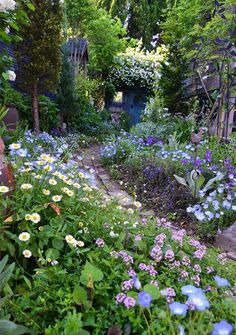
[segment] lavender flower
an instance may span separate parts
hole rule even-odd
[[[231,324],[224,320],[223,320],[219,322],[214,324],[213,327],[213,332],[212,330],[211,335],[231,335],[233,331],[233,328]]]
[[[143,291],[138,294],[138,301],[139,305],[143,306],[141,307],[146,307],[146,308],[150,307],[150,305],[152,301],[153,300],[151,295],[148,293],[144,291]]]

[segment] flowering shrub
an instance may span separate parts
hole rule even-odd
[[[4,307],[6,313],[11,312],[12,320],[28,327],[33,334],[57,335],[62,334],[93,334],[98,335],[116,330],[123,333],[127,328],[134,334],[164,334],[170,331],[174,334],[187,331],[191,334],[217,334],[224,330],[230,335],[235,328],[235,264],[227,261],[224,254],[218,255],[215,251],[208,249],[197,240],[188,238],[184,230],[174,231],[170,228],[170,222],[164,219],[142,219],[139,212],[142,207],[140,202],[134,201],[131,208],[124,207],[97,190],[91,179],[92,171],[80,171],[68,152],[69,148],[64,139],[56,139],[45,133],[36,138],[31,132],[27,132],[24,137],[9,146],[9,156],[14,168],[16,183],[16,190],[8,194],[9,189],[1,184],[1,213],[4,208],[9,208],[10,212],[8,217],[2,217],[0,250],[2,254],[10,254],[17,264],[11,286],[16,295],[6,301]],[[145,142],[133,138],[133,146],[146,148]]]
[[[116,87],[120,87],[125,86],[132,87],[137,85],[146,89],[146,90],[153,91],[157,86],[157,81],[160,75],[159,69],[160,63],[164,58],[166,51],[164,46],[160,47],[154,52],[144,52],[140,46],[136,48],[128,48],[125,53],[121,53],[115,58],[116,66],[111,69],[110,72],[108,81],[112,83]]]

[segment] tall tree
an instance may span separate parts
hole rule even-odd
[[[16,45],[15,51],[18,67],[18,84],[26,91],[32,95],[32,112],[34,129],[37,134],[40,130],[39,119],[38,96],[39,93],[46,90],[55,91],[58,80],[61,64],[61,54],[60,50],[61,40],[61,34],[62,12],[59,0],[50,1],[52,0],[31,0],[36,10],[32,11],[25,7],[25,10],[28,14],[30,21],[30,25],[22,27],[21,32],[22,41]]]

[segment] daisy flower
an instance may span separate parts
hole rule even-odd
[[[24,241],[24,242],[29,240],[30,238],[30,234],[27,232],[23,232],[18,236],[20,237],[18,237],[20,241]]]
[[[31,251],[27,249],[25,250],[24,250],[22,254],[23,254],[25,258],[30,258],[32,255]]]

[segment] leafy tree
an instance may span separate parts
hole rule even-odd
[[[114,56],[125,49],[126,42],[123,38],[126,32],[124,28],[123,29],[119,19],[112,19],[105,9],[98,8],[95,1],[91,0],[66,0],[67,12],[69,23],[72,30],[72,36],[87,36],[89,43],[90,60],[89,65],[90,69],[97,74],[105,76],[108,72],[108,68],[113,64]]]
[[[61,40],[61,31],[62,13],[59,0],[50,1],[52,0],[33,0],[32,3],[35,7],[35,11],[31,11],[26,7],[24,8],[28,15],[30,20],[30,25],[28,26],[24,25],[21,31],[21,35],[22,41],[16,45],[16,55],[18,66],[19,85],[32,94],[32,106],[34,130],[38,133],[39,131],[39,118],[38,97],[39,91],[54,90],[57,84],[61,63],[61,54],[60,50]]]
[[[144,47],[148,49],[152,48],[151,44],[153,36],[161,32],[158,22],[163,20],[163,10],[167,7],[168,1],[166,0],[129,0],[131,1],[123,0],[110,0],[110,5],[108,0],[99,0],[98,2],[99,6],[107,9],[112,16],[120,18],[121,22],[127,26],[127,31],[130,38],[142,39]]]

